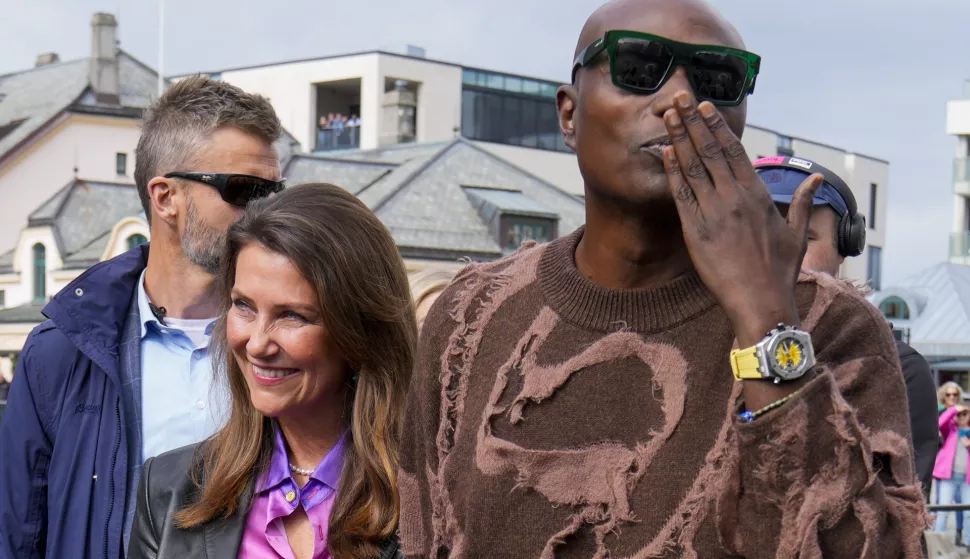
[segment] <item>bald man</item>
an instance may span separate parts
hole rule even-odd
[[[798,187],[786,218],[781,217],[741,146],[747,96],[753,92],[760,62],[723,18],[699,0],[617,0],[596,11],[584,27],[575,54],[572,84],[561,88],[556,99],[564,141],[576,152],[585,184],[587,225],[546,245],[528,245],[503,261],[468,266],[439,297],[426,319],[406,415],[399,481],[403,551],[412,558],[737,558],[809,557],[886,559],[919,557],[926,512],[914,475],[906,408],[893,405],[906,397],[891,332],[880,315],[855,292],[826,277],[808,277],[796,284],[805,248],[811,202],[822,177],[812,174]]]

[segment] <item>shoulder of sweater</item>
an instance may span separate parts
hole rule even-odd
[[[883,335],[872,336],[878,343],[878,351],[883,354],[899,354],[888,321],[875,306],[866,299],[869,289],[852,281],[833,277],[824,273],[803,271],[798,278],[798,289],[814,290],[809,317],[813,320],[808,329],[813,329],[819,326],[829,326],[822,317],[838,317],[839,321],[830,321],[834,327],[842,331],[850,329],[871,329],[875,331],[883,330]]]
[[[544,245],[540,245],[534,241],[527,241],[521,245],[519,249],[508,255],[500,259],[486,262],[470,262],[456,274],[452,284],[471,278],[499,274],[512,264],[520,260],[532,257],[537,257],[541,252]]]
[[[470,286],[503,276],[504,271],[512,265],[524,259],[531,258],[538,259],[542,252],[543,246],[532,241],[525,243],[517,250],[511,254],[495,261],[485,262],[470,262],[457,273],[449,285],[445,288],[429,310],[426,316],[421,338],[429,340],[438,338],[435,333],[440,334],[451,331],[455,319],[453,315],[459,299],[466,295]]]

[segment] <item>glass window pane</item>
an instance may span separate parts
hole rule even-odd
[[[484,100],[483,127],[484,130],[483,139],[487,141],[498,142],[502,142],[503,137],[502,128],[502,98],[500,95],[488,93],[489,94],[483,94]]]
[[[496,74],[487,74],[487,87],[497,89],[504,89],[504,76]]]
[[[504,98],[504,104],[503,119],[504,123],[503,130],[504,136],[502,142],[514,145],[521,145],[522,139],[521,104],[521,99],[514,97],[508,96]]]
[[[868,273],[868,280],[872,289],[877,290],[881,289],[881,248],[871,246],[867,248],[869,252]]]
[[[538,103],[532,100],[522,99],[522,111],[521,126],[520,130],[522,135],[522,145],[529,147],[536,147],[538,139],[536,126],[537,118]]]
[[[533,80],[524,80],[522,89],[523,93],[534,95],[539,95],[540,89],[539,83]]]
[[[147,238],[140,234],[133,234],[127,238],[127,248],[130,250],[139,246],[147,242]]]
[[[556,137],[560,135],[559,125],[555,105],[545,102],[540,102],[538,108],[538,115],[537,128],[539,136],[538,147],[551,150],[555,149],[556,145]]]
[[[34,268],[33,289],[34,302],[43,302],[46,298],[46,249],[43,244],[39,243],[32,246]]]
[[[516,77],[506,76],[505,79],[505,89],[508,91],[517,93],[522,91],[522,79]]]
[[[546,83],[540,83],[540,92],[541,96],[546,97],[555,98],[558,90],[558,86],[554,84]]]
[[[480,93],[470,90],[463,90],[462,97],[462,112],[461,131],[463,136],[470,139],[481,139],[481,107],[482,101]]]
[[[467,69],[463,69],[462,76],[462,81],[464,84],[468,84],[472,85],[476,84],[477,76],[475,71]]]

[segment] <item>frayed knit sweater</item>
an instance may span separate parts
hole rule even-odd
[[[815,376],[791,401],[748,424],[739,419],[741,385],[732,378],[728,357],[736,341],[728,318],[694,272],[651,290],[610,290],[593,284],[578,272],[573,257],[583,229],[549,244],[526,247],[502,261],[468,266],[441,296],[426,319],[408,406],[400,478],[402,549],[409,558],[809,558],[884,559],[921,557],[919,537],[926,524],[925,509],[913,466],[905,390],[894,342],[885,320],[853,288],[827,276],[802,276],[796,295],[804,330],[811,332],[818,359]]]

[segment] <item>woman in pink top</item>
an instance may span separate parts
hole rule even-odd
[[[226,426],[208,441],[155,457],[144,464],[130,546],[129,558],[178,559],[371,559],[400,557],[395,536],[399,507],[396,480],[399,429],[413,361],[417,330],[406,271],[390,233],[357,198],[335,185],[315,184],[292,187],[269,199],[253,202],[242,219],[230,228],[223,260],[224,314],[212,336],[232,395],[232,409]]]
[[[964,504],[970,504],[970,487],[967,476],[970,453],[970,407],[959,404],[948,408],[939,416],[939,425],[944,444],[938,452],[933,476],[937,481],[938,502],[942,505],[953,504],[957,499]],[[946,532],[948,512],[939,512],[935,521],[934,532]],[[970,530],[963,533],[963,546],[970,546]],[[956,513],[963,516],[966,522],[965,512]]]

